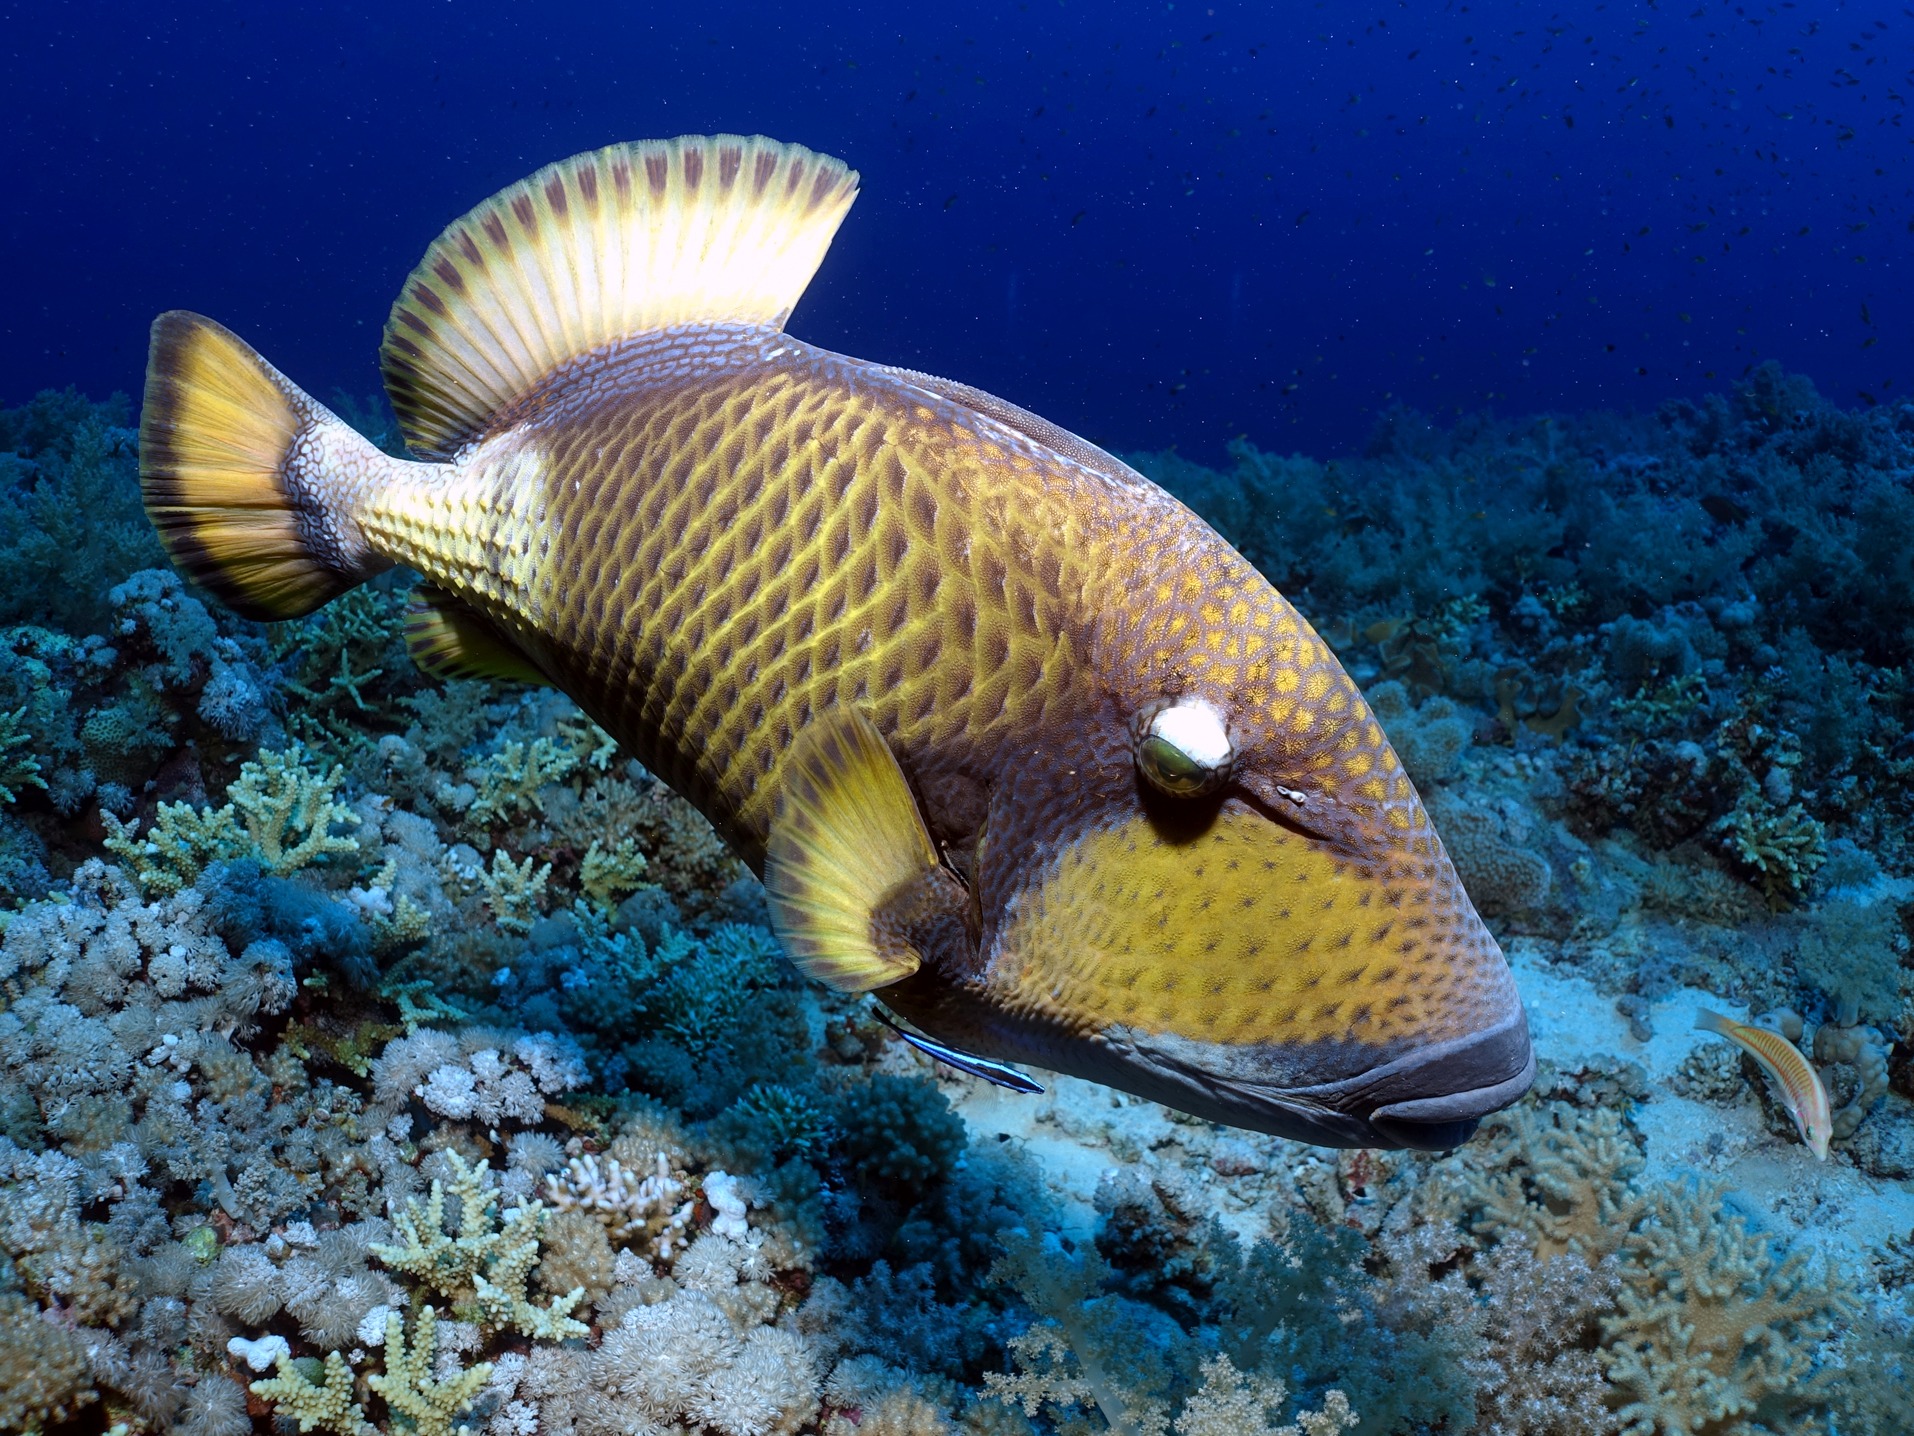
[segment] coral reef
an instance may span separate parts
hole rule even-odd
[[[1455,1154],[1320,1153],[1068,1082],[1028,1099],[928,1065],[852,999],[802,982],[777,951],[760,893],[696,813],[555,694],[420,676],[402,652],[408,576],[393,573],[303,621],[266,628],[236,618],[163,571],[138,510],[127,409],[54,394],[0,414],[0,475],[21,498],[0,541],[15,567],[0,656],[0,1429],[234,1436],[250,1431],[688,1436],[1421,1436],[1762,1436],[1904,1430],[1914,1147],[1909,864],[1914,406],[1840,412],[1799,381],[1762,368],[1726,395],[1641,418],[1385,420],[1365,455],[1329,464],[1234,446],[1226,473],[1163,454],[1138,459],[1269,570],[1342,653],[1428,800],[1448,852],[1534,991],[1581,993],[1569,1013],[1535,1012],[1538,1034],[1610,1024],[1613,1051],[1544,1063],[1535,1094]],[[1831,1161],[1813,1164],[1757,1071],[1679,1019],[1703,1000],[1776,1015],[1824,1072],[1836,1112]]]

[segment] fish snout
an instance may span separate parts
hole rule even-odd
[[[1363,1120],[1375,1137],[1364,1145],[1444,1151],[1461,1145],[1474,1133],[1482,1118],[1519,1100],[1531,1085],[1537,1068],[1525,1014],[1518,1001],[1503,1020],[1478,1032],[1428,1044],[1351,1078],[1308,1091],[1307,1097]]]

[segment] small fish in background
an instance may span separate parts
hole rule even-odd
[[[1036,1085],[1006,1064],[1024,1061],[1103,1082],[1218,1121],[1330,1145],[1449,1149],[1529,1089],[1535,1066],[1524,1012],[1503,954],[1479,918],[1382,728],[1326,644],[1262,575],[1192,512],[1124,463],[1037,416],[961,383],[830,353],[783,330],[856,194],[857,176],[838,161],[768,139],[718,136],[612,146],[549,166],[452,223],[411,276],[389,318],[381,355],[386,387],[415,462],[379,452],[213,320],[173,311],[154,322],[140,441],[146,507],[177,565],[239,612],[265,620],[302,616],[396,563],[420,572],[407,643],[426,672],[555,685],[696,806],[765,883],[775,930],[798,967],[840,991],[876,992],[938,1058],[1021,1091]]]
[[[1694,1028],[1727,1038],[1755,1059],[1777,1084],[1803,1141],[1819,1160],[1828,1159],[1832,1130],[1831,1103],[1826,1089],[1812,1063],[1784,1036],[1765,1027],[1735,1021],[1707,1009],[1699,1009]]]
[[[1703,496],[1699,502],[1706,513],[1718,522],[1730,525],[1740,525],[1750,520],[1754,516],[1748,508],[1734,499],[1725,495],[1711,493]]]

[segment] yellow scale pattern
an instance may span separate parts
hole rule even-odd
[[[998,735],[1037,728],[1084,685],[1071,591],[1094,556],[1071,476],[1017,435],[979,434],[975,416],[893,381],[853,383],[855,364],[764,331],[745,331],[689,382],[632,386],[574,378],[582,393],[558,396],[540,420],[485,441],[434,481],[392,488],[360,521],[384,551],[491,614],[635,755],[685,791],[756,866],[776,797],[775,767],[810,714],[838,702],[862,707],[903,756],[955,747],[986,752]],[[606,363],[636,370],[670,367],[673,342],[633,346]],[[1064,546],[1036,552],[1025,524],[1050,533]]]
[[[1341,1038],[1377,1045],[1463,1034],[1505,999],[1506,983],[1492,980],[1501,962],[1480,938],[1473,914],[1441,898],[1448,863],[1428,834],[1419,861],[1406,857],[1380,887],[1297,836],[1271,842],[1266,818],[1227,811],[1193,844],[1170,844],[1141,823],[1096,834],[1059,855],[1053,880],[1017,916],[1007,941],[1031,960],[1016,994],[1026,1009],[1075,1013],[1086,1027],[1111,1019],[1147,1032],[1169,1031],[1222,1043],[1250,1043],[1278,1033],[1301,1040]],[[1206,934],[1192,949],[1189,934]]]
[[[1033,727],[1082,680],[1058,563],[1034,564],[1001,519],[1011,502],[1068,512],[1030,452],[1013,452],[968,430],[942,405],[900,401],[891,386],[858,391],[828,358],[768,372],[758,366],[664,396],[604,406],[592,421],[553,435],[552,468],[578,479],[552,491],[556,571],[572,575],[571,621],[548,626],[574,689],[614,732],[631,735],[757,864],[775,803],[777,765],[810,715],[837,703],[863,709],[909,766],[957,746],[987,752],[995,734]],[[654,471],[641,486],[625,477],[635,459]]]

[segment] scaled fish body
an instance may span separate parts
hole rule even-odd
[[[845,990],[870,990],[932,1040],[975,1054],[1080,1074],[1225,1122],[1335,1145],[1450,1147],[1527,1088],[1534,1068],[1524,1016],[1503,956],[1479,920],[1380,727],[1323,642],[1272,586],[1184,506],[1107,454],[1013,406],[958,384],[821,351],[781,328],[854,196],[856,176],[835,161],[758,137],[618,145],[546,168],[455,222],[427,253],[392,312],[382,354],[388,389],[417,463],[382,456],[219,325],[178,311],[155,322],[141,436],[147,508],[178,564],[241,612],[274,619],[305,613],[395,562],[428,580],[409,633],[415,657],[432,673],[505,675],[557,685],[702,810],[766,883],[779,936],[802,969]]]
[[[1814,1066],[1786,1037],[1766,1027],[1735,1021],[1707,1009],[1697,1010],[1695,1028],[1724,1037],[1752,1056],[1774,1080],[1785,1100],[1803,1142],[1818,1159],[1827,1161],[1832,1137],[1832,1115],[1829,1094]]]

